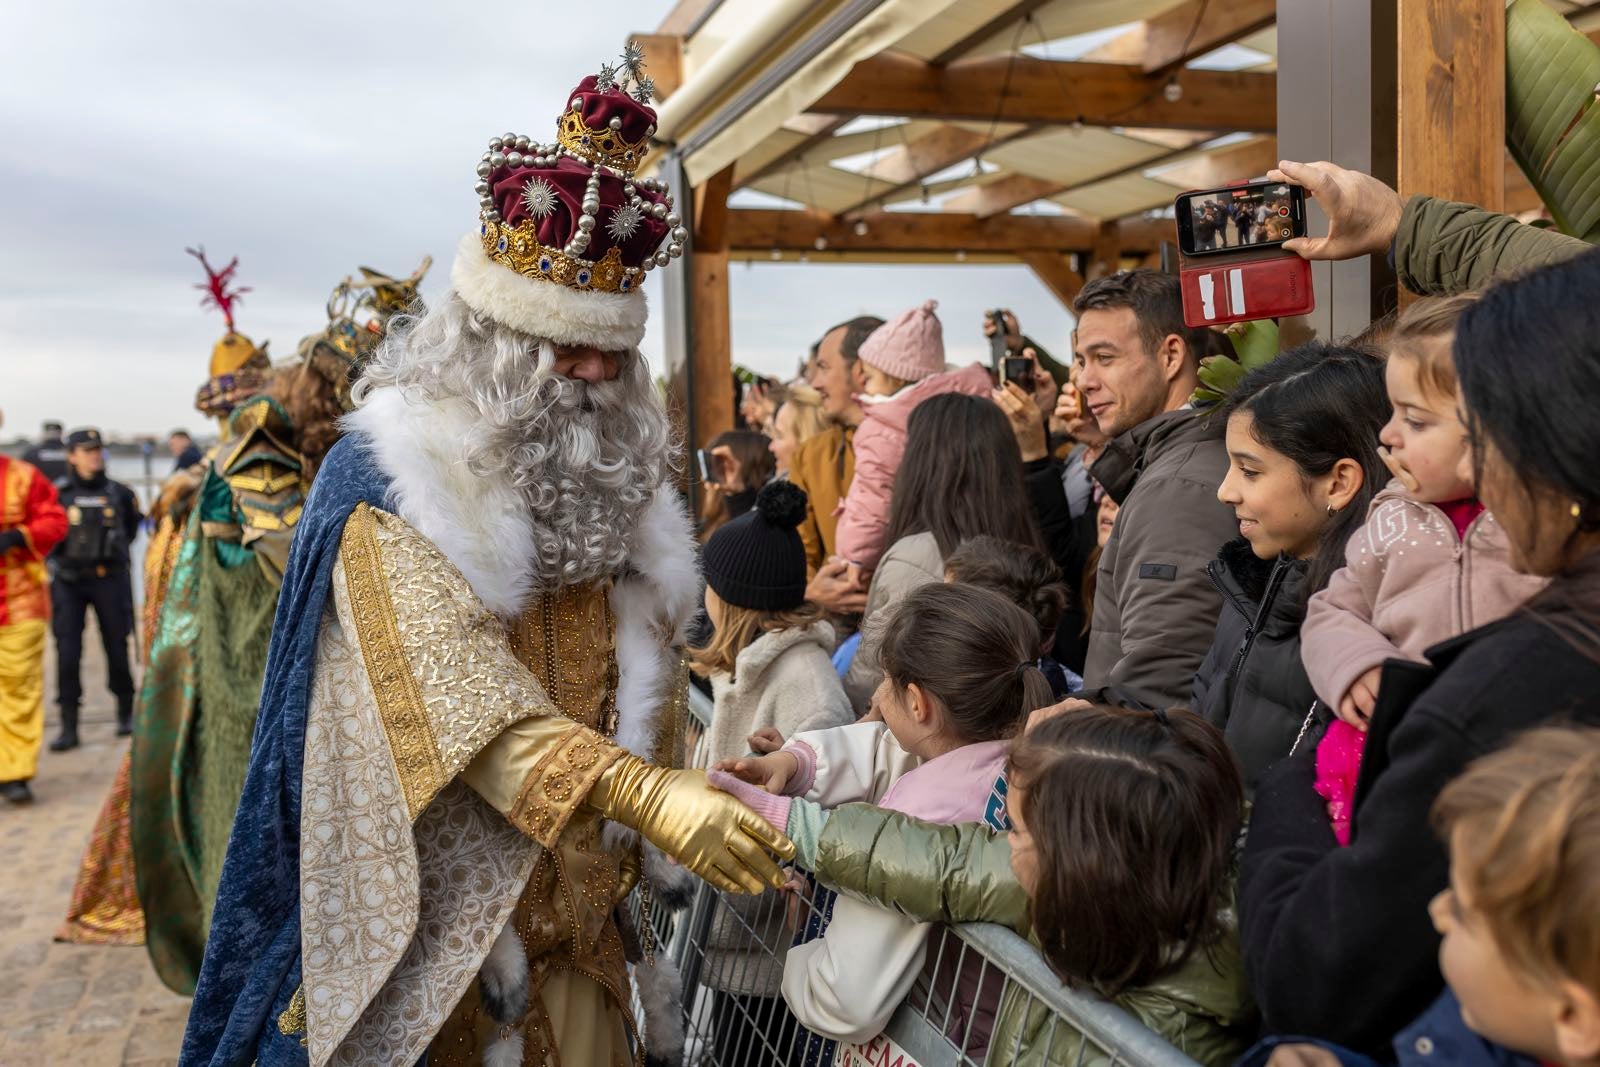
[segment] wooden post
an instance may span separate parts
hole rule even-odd
[[[1505,88],[1505,0],[1392,0],[1395,11],[1396,88],[1394,118],[1395,172],[1391,180],[1404,198],[1416,193],[1475,204],[1499,212],[1506,207]],[[1400,293],[1402,306],[1411,300],[1411,293]]]
[[[1113,274],[1120,270],[1121,256],[1123,249],[1119,222],[1112,220],[1101,224],[1096,234],[1088,262],[1084,268],[1083,276],[1087,282]]]
[[[691,447],[703,447],[711,437],[734,426],[735,393],[732,381],[727,238],[727,200],[732,184],[733,166],[728,166],[693,191],[693,252],[688,258],[688,299],[690,304],[689,439]]]

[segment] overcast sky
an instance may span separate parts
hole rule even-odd
[[[34,433],[44,417],[124,435],[204,427],[191,403],[223,324],[216,312],[199,308],[201,272],[184,247],[202,243],[215,264],[240,257],[238,281],[252,288],[237,313],[239,329],[283,358],[325,321],[324,302],[333,284],[360,265],[407,274],[426,252],[436,260],[423,294],[442,292],[457,238],[476,225],[473,167],[488,138],[508,129],[540,135],[552,129],[569,87],[619,50],[629,31],[653,29],[670,0],[616,0],[601,7],[487,0],[468,5],[402,0],[363,4],[284,0],[253,4],[172,0],[149,4],[88,0],[52,0],[0,7],[0,380],[1,439]],[[783,376],[827,325],[863,312],[890,315],[930,297],[940,300],[950,359],[986,357],[978,323],[985,307],[1015,307],[1030,335],[1063,352],[1070,317],[1026,269],[990,266],[836,266],[761,263],[731,270],[734,360]],[[659,366],[660,284],[652,279],[653,323],[644,351]]]

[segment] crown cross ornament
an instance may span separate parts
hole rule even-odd
[[[682,255],[688,236],[661,181],[634,177],[647,153],[657,117],[648,103],[654,92],[654,84],[643,72],[643,50],[631,40],[622,52],[620,66],[601,64],[598,74],[585,77],[567,97],[567,105],[557,121],[555,142],[545,143],[513,132],[492,138],[476,166],[481,248],[489,261],[534,282],[608,293],[627,293],[638,287],[646,273]]]

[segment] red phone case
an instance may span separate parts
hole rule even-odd
[[[1274,254],[1195,258],[1185,257],[1180,276],[1185,324],[1193,329],[1259,319],[1290,317],[1307,314],[1316,308],[1310,263],[1296,254],[1278,251]]]

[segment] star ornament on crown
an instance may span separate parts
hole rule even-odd
[[[479,232],[463,240],[451,274],[456,292],[474,309],[512,327],[559,344],[590,344],[611,350],[635,347],[644,334],[645,306],[641,285],[647,273],[682,255],[687,236],[661,181],[634,176],[647,154],[657,118],[649,103],[655,88],[643,72],[641,50],[630,41],[618,66],[602,64],[598,74],[586,76],[570,94],[556,125],[556,141],[546,144],[512,132],[491,139],[476,168],[480,213]]]

